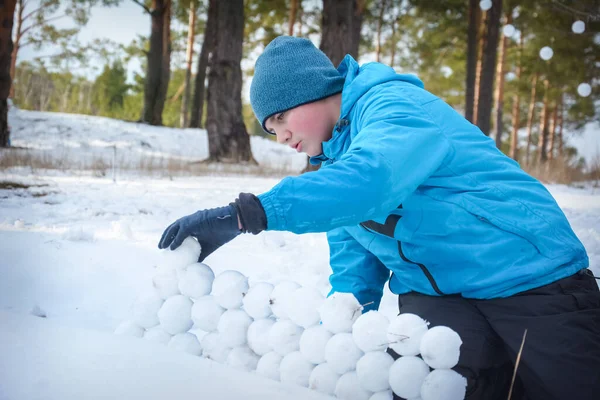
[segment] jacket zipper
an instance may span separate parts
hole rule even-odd
[[[399,253],[401,257],[405,262],[413,264],[418,266],[426,276],[435,292],[440,295],[445,295],[439,288],[435,280],[430,272],[425,265],[410,260],[404,255],[401,244],[401,241],[398,241],[398,247]]]
[[[404,254],[402,249],[401,242],[393,237],[393,233],[395,225],[400,218],[399,216],[394,216],[397,217],[396,221],[386,220],[386,224],[379,224],[372,221],[361,222],[359,225],[368,232],[373,233],[379,233],[397,240],[399,255],[405,262],[419,266],[422,271],[430,283],[435,292],[440,295],[445,295],[440,289],[432,275],[425,265],[411,261]],[[390,230],[389,225],[393,222],[393,226]],[[402,204],[401,206],[398,208],[402,208]]]

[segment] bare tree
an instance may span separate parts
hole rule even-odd
[[[554,156],[553,156],[555,144],[556,131],[557,127],[558,109],[558,104],[555,102],[552,109],[552,116],[550,120],[549,132],[548,155],[548,160],[553,160]]]
[[[490,131],[490,125],[491,113],[493,102],[493,93],[497,54],[497,50],[500,26],[500,18],[502,14],[502,0],[492,0],[492,7],[488,12],[489,18],[486,33],[486,41],[482,55],[482,65],[477,110],[477,124],[484,134],[489,135]]]
[[[289,20],[288,33],[289,37],[294,35],[294,26],[296,22],[296,18],[298,11],[299,4],[299,0],[291,0],[290,5]]]
[[[339,64],[346,54],[350,54],[357,59],[362,19],[362,15],[364,4],[362,0],[345,0],[341,1],[335,0],[323,0],[322,23],[322,34],[320,48],[330,59],[335,66]]]
[[[465,117],[469,122],[474,122],[475,86],[477,71],[478,52],[477,37],[480,15],[479,0],[469,0],[469,19],[467,37],[468,35],[467,48],[466,86],[465,99]]]
[[[214,47],[215,29],[216,20],[217,0],[209,0],[209,4],[207,14],[207,19],[204,32],[204,38],[201,50],[199,55],[196,75],[190,123],[190,127],[197,128],[202,128],[205,94],[205,88],[206,72],[208,64],[209,56]]]
[[[217,1],[215,35],[215,44],[209,74],[207,100],[207,129],[209,144],[209,162],[245,163],[256,163],[252,156],[249,137],[243,120],[241,99],[242,81],[241,61],[242,57],[242,45],[244,34],[244,0],[229,0],[227,1]]]
[[[15,8],[16,4],[16,0],[5,0],[0,3],[0,20],[4,22],[0,25],[0,147],[8,147],[10,142],[10,131],[8,125],[8,97],[10,92],[12,80],[10,75],[11,61],[11,56],[13,48],[12,35]]]
[[[546,78],[544,81],[544,92],[542,112],[540,118],[539,136],[538,140],[537,159],[538,164],[546,163],[547,159],[547,152],[548,136],[549,132],[548,128],[549,116],[549,98],[549,89],[550,87],[549,82]]]
[[[196,14],[196,1],[192,0],[189,5],[189,11],[188,34],[186,54],[186,72],[184,86],[184,92],[182,102],[180,117],[180,126],[184,128],[188,127],[189,102],[191,84],[190,86],[191,76],[192,62],[194,50],[193,49],[195,36]]]
[[[496,91],[495,95],[496,101],[496,116],[495,127],[496,135],[495,139],[497,148],[502,149],[502,136],[504,128],[503,123],[504,94],[505,68],[505,61],[508,42],[508,38],[504,35],[500,43],[500,52],[496,72],[498,80],[496,86]],[[505,21],[506,24],[512,24],[512,11],[510,8],[506,14]]]
[[[378,19],[377,24],[376,47],[376,61],[378,62],[380,61],[381,45],[381,37],[382,27],[384,23],[384,16],[386,9],[386,0],[381,0],[379,6],[380,7]]]
[[[527,133],[526,156],[526,164],[529,165],[530,161],[530,149],[532,141],[532,131],[535,112],[536,97],[536,93],[538,77],[538,73],[535,73],[532,79],[530,101],[528,110],[527,127]]]
[[[170,59],[171,51],[170,38],[171,0],[153,0],[150,9],[138,0],[132,0],[136,3],[142,6],[151,17],[150,51],[147,54],[147,70],[144,91],[144,104],[141,119],[141,121],[152,125],[162,125],[162,114],[166,97],[170,76]]]
[[[517,152],[518,148],[518,131],[520,127],[519,120],[520,122],[520,95],[518,89],[513,96],[512,119],[512,127],[510,139],[510,148],[509,155],[513,160],[518,160],[518,156]],[[516,79],[519,83],[521,78],[522,72],[522,62],[523,40],[524,35],[522,31],[519,42],[519,50],[517,64],[516,75]]]

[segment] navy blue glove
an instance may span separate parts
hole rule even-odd
[[[165,230],[158,245],[159,249],[164,249],[168,247],[172,250],[178,248],[187,237],[192,236],[196,238],[201,246],[201,253],[198,261],[201,262],[209,255],[226,243],[232,240],[241,233],[238,223],[238,214],[236,208],[232,205],[224,207],[198,211],[195,213],[181,218],[176,221]]]

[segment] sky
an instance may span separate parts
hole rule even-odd
[[[82,28],[79,36],[80,42],[85,43],[97,38],[106,38],[122,44],[128,44],[139,35],[150,35],[150,18],[141,7],[130,0],[124,0],[119,6],[110,8],[97,6],[92,8],[91,16],[86,26]],[[600,158],[600,123],[596,122],[588,125],[582,132],[573,134],[567,133],[566,137],[571,137],[570,143],[576,147],[581,155],[585,157],[588,162],[595,158]],[[43,51],[37,52],[30,47],[25,47],[19,55],[19,61],[32,59],[42,54],[48,54]],[[128,67],[128,79],[132,81],[134,72],[142,73],[138,60],[132,60]],[[68,20],[58,20],[55,25],[60,28],[71,26]],[[248,100],[248,82],[245,83],[243,96]]]

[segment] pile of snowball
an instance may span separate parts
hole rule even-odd
[[[439,400],[464,399],[467,379],[451,369],[457,364],[462,341],[457,333],[445,326],[429,327],[427,322],[415,314],[403,313],[391,320],[377,311],[362,313],[363,307],[351,293],[335,293],[326,298],[316,288],[302,287],[294,281],[284,281],[275,285],[259,282],[249,286],[247,277],[237,271],[229,270],[215,276],[210,267],[197,261],[201,248],[196,240],[188,238],[176,251],[164,251],[153,281],[153,291],[135,301],[130,318],[118,326],[115,333],[135,336],[165,344],[169,347],[286,383],[295,384],[343,399],[355,400],[391,400],[394,393],[406,399]],[[395,361],[387,350],[392,348],[400,357]]]

